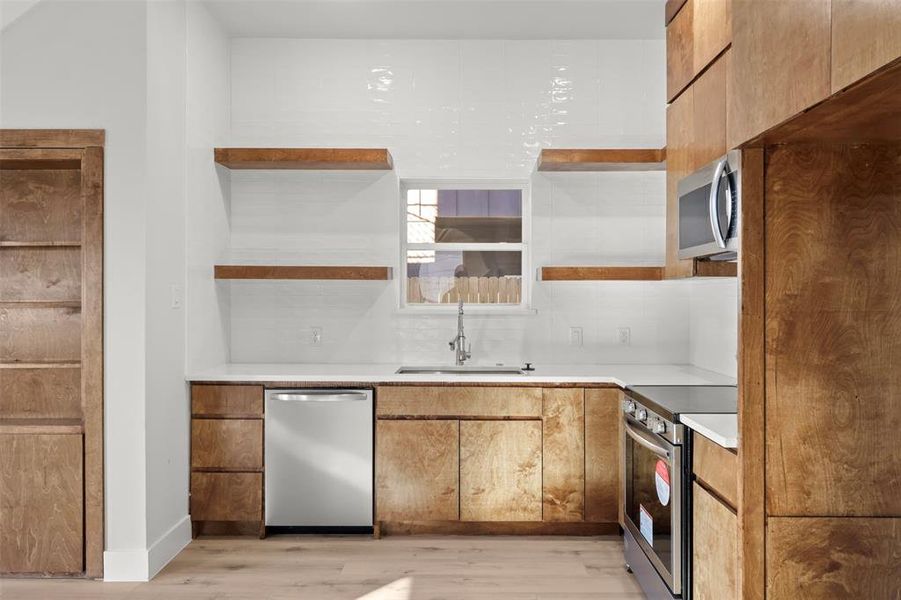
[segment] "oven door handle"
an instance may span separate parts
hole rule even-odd
[[[635,442],[669,462],[671,459],[671,455],[670,451],[654,442],[650,435],[634,428],[632,424],[624,420],[624,427],[625,431]]]

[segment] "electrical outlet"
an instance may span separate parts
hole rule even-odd
[[[631,331],[629,327],[621,327],[616,329],[617,337],[617,341],[619,345],[627,346],[631,345]]]
[[[583,329],[580,327],[571,327],[569,331],[569,342],[570,346],[582,347],[583,343]]]
[[[322,340],[322,327],[311,327],[311,342],[313,346],[321,346]]]
[[[170,285],[170,308],[174,310],[178,310],[182,308],[183,304],[183,287],[179,285]]]

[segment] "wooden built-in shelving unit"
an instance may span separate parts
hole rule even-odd
[[[657,281],[664,279],[664,268],[660,266],[546,266],[539,269],[539,280],[544,281]]]
[[[390,280],[392,276],[392,268],[381,266],[308,266],[286,265],[216,265],[214,269],[215,279],[222,280],[373,280]]]
[[[393,159],[388,149],[368,148],[215,148],[214,153],[215,162],[227,168],[239,170],[264,169],[295,170],[393,170]]]
[[[616,171],[661,171],[666,169],[666,148],[659,149],[543,149],[539,157],[537,170],[541,172],[593,172]]]

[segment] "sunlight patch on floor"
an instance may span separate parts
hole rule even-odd
[[[357,598],[357,600],[411,600],[413,579],[410,577],[406,577],[394,581],[378,589]]]

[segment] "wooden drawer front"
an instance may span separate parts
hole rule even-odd
[[[243,417],[250,418],[263,416],[263,386],[219,385],[212,385],[194,384],[192,388],[192,413],[196,415]]]
[[[542,521],[542,426],[541,421],[460,421],[460,518],[464,521]]]
[[[433,421],[423,420],[387,420],[376,422],[376,486],[377,520],[457,520],[459,516],[459,422],[454,420]]]
[[[0,418],[51,418],[82,419],[81,394],[81,369],[76,367],[71,368],[20,368],[3,370],[0,376]]]
[[[542,414],[542,388],[490,387],[401,387],[389,386],[377,388],[376,416],[483,417],[529,417],[540,418]]]
[[[688,0],[667,28],[667,100],[671,101],[730,44],[732,35],[731,22],[731,2],[724,0]]]
[[[694,501],[693,510],[693,596],[698,600],[718,600],[730,598],[738,598],[738,575],[739,567],[738,544],[739,527],[736,514],[698,485],[694,483],[693,488]]]
[[[196,472],[191,474],[191,496],[190,507],[192,520],[199,521],[260,521],[263,516],[262,507],[263,473],[202,473]]]
[[[694,443],[693,456],[693,470],[697,478],[730,504],[733,508],[737,507],[739,466],[737,455],[729,450],[718,445],[702,435],[694,433],[693,438]]]
[[[83,529],[84,530],[83,446],[81,434],[0,434],[0,573],[78,573],[84,571]]]
[[[192,419],[192,429],[191,466],[195,469],[261,470],[263,466],[263,421],[259,419],[253,420],[227,419]]]

